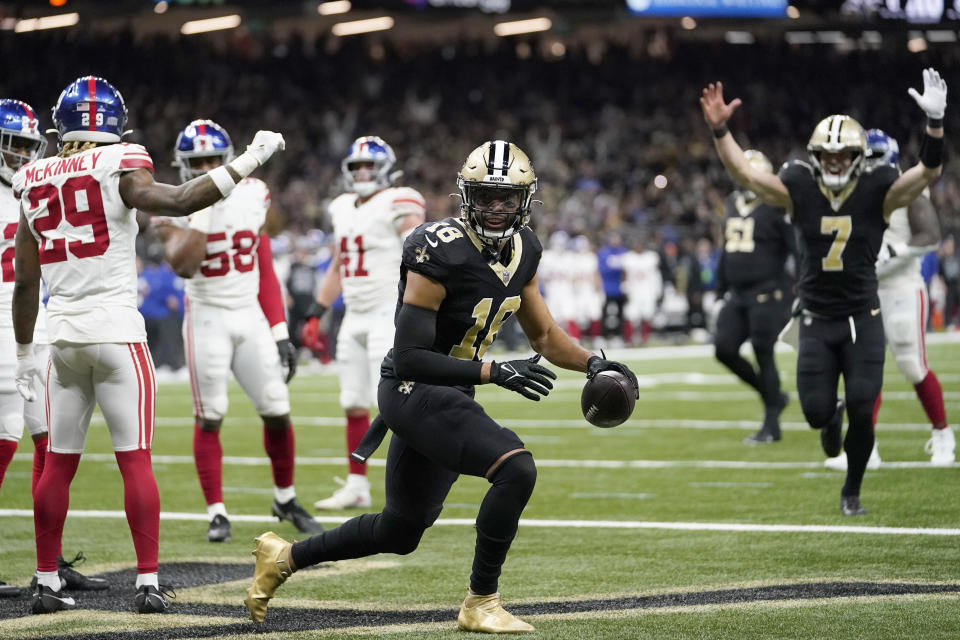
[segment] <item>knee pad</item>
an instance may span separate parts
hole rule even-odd
[[[15,414],[0,415],[0,439],[15,441],[19,441],[22,436],[24,427],[24,420],[21,413],[13,413]]]
[[[414,551],[418,546],[424,532],[425,528],[409,520],[387,511],[369,517],[377,519],[374,525],[374,536],[377,548],[381,552],[393,553],[399,555],[406,555]]]
[[[211,420],[222,420],[226,413],[228,406],[228,400],[227,396],[205,396],[202,400],[202,406],[203,418]]]
[[[918,354],[895,354],[895,360],[898,368],[907,380],[914,385],[919,384],[927,375],[928,371],[923,365]]]
[[[800,394],[800,402],[802,410],[806,420],[812,428],[818,429],[824,426],[832,419],[836,412],[836,397],[830,397],[825,394]]]
[[[528,494],[532,493],[537,477],[537,469],[532,454],[528,451],[524,450],[511,456],[505,460],[489,479],[490,483],[499,486],[509,485]]]
[[[717,344],[715,350],[715,356],[717,360],[724,364],[736,360],[739,355],[739,347],[734,347],[733,345],[725,344]]]

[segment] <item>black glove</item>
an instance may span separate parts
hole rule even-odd
[[[329,308],[319,303],[314,300],[306,311],[305,316],[309,318],[321,318]]]
[[[546,396],[553,387],[549,379],[556,379],[556,375],[550,370],[538,364],[541,356],[539,354],[528,359],[510,361],[502,363],[491,362],[490,382],[518,393],[529,399],[539,401],[541,396]]]
[[[601,349],[601,356],[594,355],[587,360],[587,378],[591,379],[600,372],[605,371],[616,371],[627,377],[632,383],[635,389],[635,397],[639,399],[639,386],[638,381],[634,373],[625,365],[619,362],[607,360],[603,351]]]
[[[286,367],[288,371],[285,379],[285,383],[289,383],[296,373],[297,363],[297,349],[289,339],[283,339],[276,342],[282,366]]]

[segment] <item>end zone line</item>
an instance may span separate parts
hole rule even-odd
[[[960,529],[954,528],[888,527],[825,525],[776,525],[694,522],[659,522],[602,520],[521,519],[519,525],[529,527],[554,528],[646,529],[692,531],[745,532],[780,533],[786,532],[805,533],[852,533],[882,535],[960,536]],[[73,518],[126,519],[125,511],[109,510],[75,510],[71,509],[66,516]],[[208,521],[208,516],[204,513],[174,512],[161,512],[160,519],[167,521]],[[230,514],[230,519],[235,522],[274,523],[277,518],[270,516]],[[442,526],[475,526],[475,519],[461,518],[441,518],[435,524]],[[33,518],[33,511],[25,509],[0,509],[0,517],[24,517]],[[323,516],[314,518],[323,524],[340,524],[351,518]]]

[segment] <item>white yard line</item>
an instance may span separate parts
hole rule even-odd
[[[786,532],[801,533],[852,533],[885,535],[960,536],[959,528],[880,527],[827,525],[802,525],[780,524],[774,525],[700,522],[662,522],[599,520],[521,519],[520,525],[525,527],[558,528],[641,529],[692,531],[722,531],[780,533]],[[124,511],[98,510],[71,510],[67,513],[70,518],[127,519]],[[208,517],[206,513],[162,512],[160,518],[167,521],[207,521]],[[230,514],[230,519],[236,522],[273,523],[277,518],[270,516]],[[475,526],[475,519],[459,518],[441,518],[435,524],[441,526]],[[33,517],[33,511],[21,509],[0,509],[0,517]],[[346,521],[350,517],[338,517],[322,516],[315,519],[326,524],[338,524]]]
[[[536,465],[541,468],[633,469],[705,468],[714,469],[806,469],[824,470],[822,461],[802,461],[780,462],[726,460],[604,460],[579,459],[575,460],[552,459],[536,459]],[[306,466],[343,466],[343,456],[321,457],[309,457],[297,456],[295,460],[297,465]],[[222,461],[224,465],[247,466],[269,466],[269,459],[265,457],[224,456]],[[929,462],[917,461],[906,461],[902,462],[882,462],[881,469],[936,469],[944,467],[933,467]],[[194,466],[193,456],[165,455],[152,455],[153,464],[189,465]],[[115,463],[114,454],[88,453],[82,457],[88,462]],[[385,467],[385,460],[381,458],[372,458],[366,464],[377,467]],[[32,454],[22,453],[14,455],[16,460],[25,462],[32,460]],[[953,467],[960,467],[959,463],[954,463]]]

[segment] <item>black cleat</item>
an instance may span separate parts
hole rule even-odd
[[[169,608],[170,604],[167,598],[175,598],[176,596],[173,590],[169,587],[162,585],[155,587],[151,585],[143,585],[138,590],[135,596],[134,602],[138,613],[144,614],[157,613],[164,613]]]
[[[857,516],[864,515],[868,512],[861,504],[858,496],[841,496],[841,509],[844,516]]]
[[[21,589],[13,585],[8,584],[0,580],[0,598],[11,597],[17,597],[21,594]]]
[[[211,542],[226,542],[231,540],[232,529],[229,520],[223,515],[217,514],[209,524],[207,535],[207,540]]]
[[[298,502],[296,498],[292,498],[291,500],[283,504],[279,503],[275,500],[272,507],[272,513],[280,520],[286,520],[290,522],[302,533],[315,534],[323,532],[324,528],[320,523],[313,519]]]
[[[48,587],[39,584],[34,591],[31,606],[32,613],[37,614],[53,613],[57,611],[77,608],[76,602],[72,597],[68,596],[61,591],[57,592]]]
[[[779,432],[775,433],[769,430],[766,427],[762,427],[756,432],[744,438],[743,443],[749,445],[765,444],[780,441],[782,436]]]
[[[843,448],[842,427],[845,408],[845,404],[843,400],[838,400],[835,413],[831,419],[821,430],[820,436],[822,448],[827,457],[832,458],[837,456],[842,452]]]
[[[58,570],[63,588],[68,590],[87,591],[96,591],[108,589],[109,585],[105,579],[85,576],[81,574],[72,567],[75,565],[82,564],[86,559],[82,552],[78,552],[72,561],[68,562],[61,556],[58,557]]]

